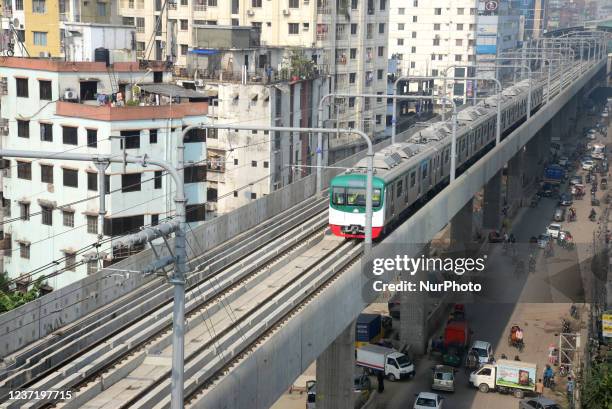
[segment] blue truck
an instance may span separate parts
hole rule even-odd
[[[356,347],[360,347],[369,343],[379,342],[383,335],[382,318],[380,314],[375,314],[361,313],[357,319],[355,329],[356,333],[355,338]]]
[[[557,164],[553,164],[546,167],[544,174],[544,178],[543,183],[547,183],[555,185],[558,185],[562,183],[565,177],[566,171],[563,167]]]

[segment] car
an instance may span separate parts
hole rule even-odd
[[[539,248],[546,248],[551,239],[550,235],[546,234],[540,234],[537,239],[537,243]]]
[[[494,230],[488,233],[488,242],[491,243],[499,243],[503,242],[503,237],[498,231]]]
[[[582,185],[583,183],[583,177],[580,175],[574,175],[570,180],[569,184],[572,185]]]
[[[454,377],[457,370],[451,367],[444,365],[437,365],[432,367],[433,375],[433,379],[431,388],[434,390],[439,390],[451,392],[454,392]]]
[[[519,402],[519,409],[560,409],[560,406],[555,402],[547,398],[541,397],[533,397],[524,399]]]
[[[432,408],[437,409],[443,409],[443,404],[444,398],[437,394],[429,392],[422,392],[417,394],[413,409],[428,409]]]
[[[485,341],[480,341],[476,340],[472,345],[471,350],[474,350],[478,355],[479,359],[479,363],[483,364],[488,363],[493,354],[492,348],[490,343]]]
[[[586,137],[587,137],[587,139],[591,140],[595,140],[597,138],[597,134],[595,133],[588,133]]]
[[[565,219],[565,212],[566,214],[565,208],[561,207],[557,207],[554,212],[553,216],[553,220],[559,222],[564,221]]]
[[[559,165],[564,167],[568,165],[569,160],[568,157],[564,156],[563,156],[559,158],[558,163]]]
[[[547,227],[547,231],[546,231],[549,236],[555,239],[557,239],[559,235],[559,233],[562,229],[562,227],[561,225],[556,223],[552,223]]]
[[[582,162],[582,169],[588,171],[592,170],[595,164],[593,160],[587,160]]]
[[[607,113],[609,112],[605,111],[601,113],[601,117],[603,118],[607,118],[609,114]]]
[[[541,189],[540,187],[539,195],[543,197],[548,197],[552,196],[555,190],[555,187],[550,183],[543,183]]]
[[[572,196],[571,194],[566,192],[566,193],[561,194],[559,198],[559,205],[564,206],[571,206],[573,203]]]

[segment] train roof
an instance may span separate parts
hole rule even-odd
[[[405,171],[404,165],[410,162],[412,166],[416,166],[429,157],[431,153],[444,148],[446,140],[452,137],[452,119],[439,121],[413,134],[407,143],[397,143],[384,148],[374,154],[374,165],[375,175],[384,180],[392,180]],[[457,134],[460,138],[464,133],[478,126],[491,118],[491,114],[497,114],[498,97],[496,94],[485,99],[474,106],[463,107],[457,114]],[[502,90],[502,108],[515,101],[516,96],[526,93],[529,88],[529,80],[524,80]],[[367,157],[357,163],[353,169],[343,175],[354,175],[361,180],[367,168]]]

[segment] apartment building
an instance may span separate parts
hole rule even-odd
[[[471,0],[412,0],[408,1],[400,0],[391,0],[389,43],[389,55],[397,61],[398,74],[420,76],[444,76],[448,67],[455,65],[466,67],[476,65],[476,33],[478,17],[477,1]],[[444,93],[442,86],[442,81],[436,81],[434,93],[439,94]],[[453,81],[449,81],[447,85],[451,90],[454,86]],[[465,97],[465,92],[454,95],[460,98]]]
[[[245,126],[280,126],[311,127],[316,126],[318,119],[318,103],[322,96],[328,93],[330,77],[325,68],[314,63],[321,53],[321,49],[307,48],[292,49],[262,45],[259,37],[260,31],[251,27],[203,25],[195,27],[193,47],[187,57],[186,77],[179,82],[184,86],[204,90],[217,96],[217,104],[210,106],[208,112],[210,121],[217,124],[239,124]],[[314,162],[316,135],[301,133],[255,131],[221,130],[214,133],[215,138],[208,138],[209,153],[220,164],[216,172],[208,172],[207,185],[210,198],[209,209],[220,214],[232,210],[311,173]]]
[[[177,142],[185,126],[205,122],[211,95],[181,88],[167,83],[168,74],[160,63],[142,67],[136,62],[116,62],[111,73],[104,62],[67,62],[59,59],[6,57],[0,69],[1,89],[1,140],[3,148],[61,152],[120,155],[147,155],[177,164],[176,152]],[[5,217],[19,218],[4,225],[4,269],[11,279],[58,260],[54,268],[43,270],[42,274],[60,273],[47,281],[54,288],[62,287],[85,276],[118,255],[110,252],[112,238],[134,230],[144,225],[153,225],[173,214],[173,181],[160,170],[151,166],[111,164],[106,171],[106,215],[102,231],[98,229],[99,193],[97,170],[93,163],[50,159],[43,160],[6,158],[3,163],[2,184]],[[204,219],[207,199],[206,180],[207,165],[203,153],[204,132],[195,129],[185,138],[185,175],[188,221],[195,223]],[[97,249],[88,246],[97,242],[99,233],[111,240]]]
[[[63,22],[110,24],[116,24],[121,21],[118,19],[116,0],[2,0],[2,29],[3,45],[12,41],[15,55],[20,56],[35,56],[58,57],[63,56],[63,43],[66,30]]]
[[[255,27],[261,33],[261,46],[292,48],[315,48],[323,51],[314,55],[314,63],[331,74],[330,90],[341,93],[361,93],[382,94],[386,92],[386,79],[388,20],[389,11],[387,0],[184,0],[165,1],[121,0],[120,11],[124,24],[136,26],[137,32],[137,48],[141,57],[145,59],[164,60],[169,55],[177,67],[185,67],[196,27],[206,25]],[[335,108],[340,126],[358,127],[370,133],[384,130],[385,102],[378,99],[346,99],[337,101]],[[278,65],[272,67],[276,72],[282,68]]]
[[[546,17],[545,12],[547,2],[544,0],[510,0],[510,8],[518,12],[520,16],[519,41],[526,41],[530,39],[540,38],[545,28]]]

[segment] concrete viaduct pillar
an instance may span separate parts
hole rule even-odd
[[[316,403],[317,409],[354,409],[354,396],[353,392],[355,360],[355,324],[351,323],[325,351],[317,358],[316,369],[316,377],[317,381],[316,390]]]
[[[473,238],[473,198],[468,201],[458,213],[453,217],[451,221],[450,238],[451,248],[459,250],[464,249],[467,244],[472,242]]]
[[[509,160],[507,168],[507,175],[506,198],[507,204],[509,208],[508,216],[513,217],[523,204],[523,187],[522,189],[523,179],[524,153],[521,149],[514,157]]]
[[[502,181],[502,171],[500,170],[493,176],[485,186],[484,191],[483,216],[483,229],[492,229],[496,230],[500,228],[501,224],[502,197],[501,193]]]
[[[418,356],[426,354],[428,336],[427,313],[427,301],[421,292],[409,293],[405,291],[400,294],[400,339],[403,345],[409,346],[411,353]],[[415,280],[409,276],[403,277],[402,275],[402,280],[411,281]]]

